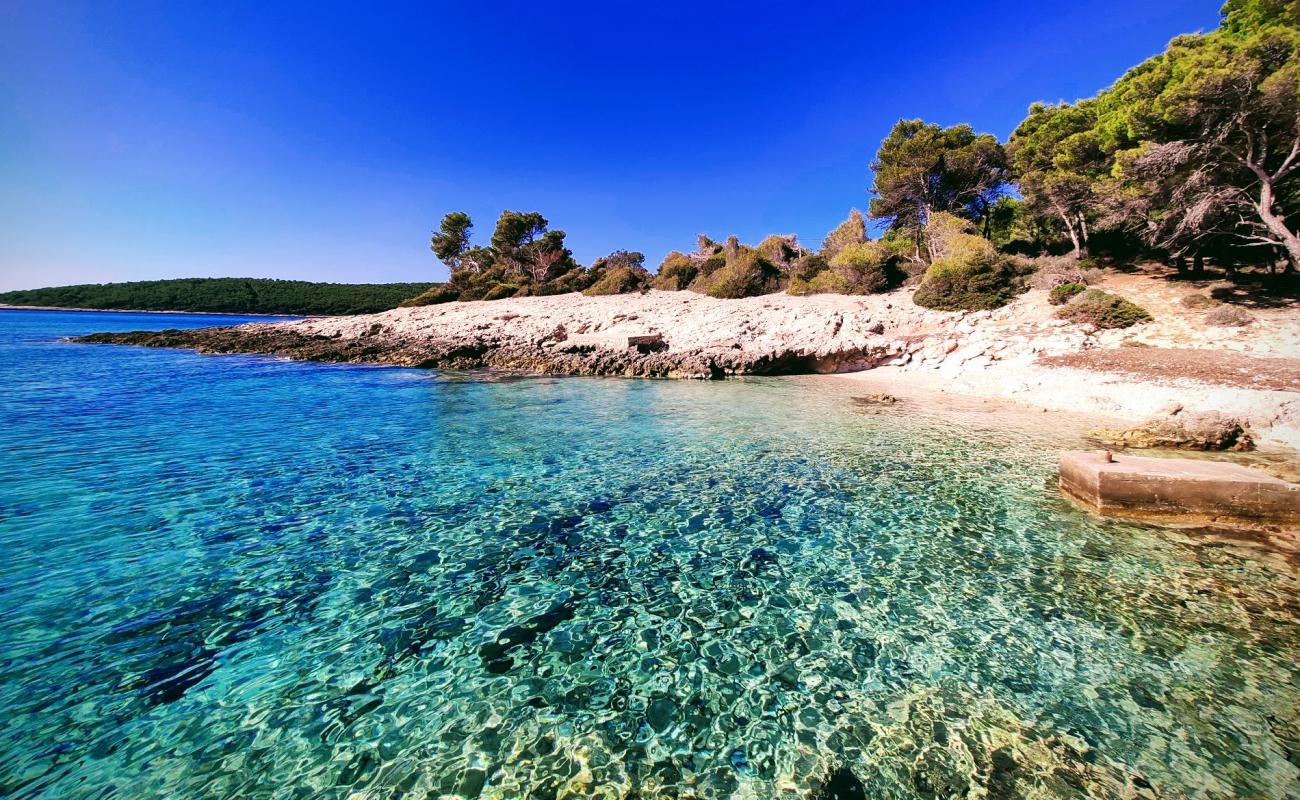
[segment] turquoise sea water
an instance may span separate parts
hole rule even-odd
[[[59,337],[83,332],[219,324],[213,317],[1,311],[0,332],[0,795],[12,797],[450,797],[805,798],[830,780],[848,797],[1300,797],[1300,602],[1294,565],[1248,544],[1093,518],[1061,501],[1053,485],[1056,450],[1078,444],[1076,428],[1058,419],[914,402],[877,410],[852,401],[853,385],[831,378],[708,383],[583,379],[518,380],[63,343]]]

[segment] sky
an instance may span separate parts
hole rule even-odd
[[[946,125],[963,122],[1006,139],[1033,101],[1073,100],[1095,94],[1177,34],[1214,29],[1220,5],[1213,0],[1114,0],[890,3],[748,2],[454,3],[69,3],[56,0],[0,1],[0,289],[176,277],[242,276],[349,282],[444,280],[448,271],[429,253],[428,237],[446,211],[467,211],[475,221],[475,241],[485,245],[501,209],[541,211],[584,264],[615,249],[640,250],[651,268],[671,249],[691,250],[698,232],[756,242],[769,233],[794,234],[813,246],[853,207],[867,208],[871,157],[896,119],[917,117]]]

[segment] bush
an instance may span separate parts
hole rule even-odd
[[[1063,284],[1074,284],[1093,285],[1099,282],[1103,276],[1102,270],[1096,268],[1090,259],[1076,259],[1070,256],[1040,256],[1030,262],[1035,271],[1031,283],[1033,287],[1049,291]]]
[[[770,235],[760,242],[756,249],[760,256],[773,265],[788,267],[803,254],[793,237],[774,235]]]
[[[454,287],[447,284],[439,284],[416,296],[401,303],[400,307],[411,307],[432,305],[455,301],[459,299],[460,291]]]
[[[1059,284],[1052,288],[1049,294],[1049,303],[1052,305],[1063,305],[1075,296],[1086,291],[1088,287],[1082,283],[1072,283]]]
[[[1219,305],[1214,299],[1202,294],[1193,292],[1185,295],[1181,298],[1180,303],[1187,308],[1196,309],[1203,309],[1212,308]]]
[[[721,267],[706,274],[702,271],[692,284],[691,289],[716,298],[735,299],[771,293],[779,290],[783,281],[783,276],[780,270],[751,248],[740,248],[734,258],[725,262]]]
[[[997,252],[992,243],[980,236],[973,234],[973,226],[969,221],[945,212],[936,212],[931,214],[925,228],[925,237],[932,262],[945,259],[954,259],[965,262],[990,256]]]
[[[832,257],[847,245],[867,242],[867,236],[865,219],[860,211],[856,209],[852,209],[848,218],[828,234],[822,244],[822,252],[827,258]]]
[[[1127,328],[1135,324],[1148,322],[1152,320],[1150,313],[1143,308],[1121,297],[1096,289],[1089,289],[1078,295],[1056,313],[1056,317],[1078,323],[1090,324],[1103,329]]]
[[[664,258],[651,282],[652,288],[668,291],[685,290],[695,278],[698,272],[696,264],[689,256],[673,250]]]
[[[1023,289],[1023,281],[1014,259],[996,253],[991,247],[987,250],[979,249],[968,253],[969,261],[954,257],[945,258],[934,261],[925,272],[923,280],[913,295],[913,302],[924,307],[940,310],[977,310],[998,308],[1006,304]]]
[[[521,285],[513,283],[497,283],[485,288],[479,299],[491,301],[515,296],[520,293]]]
[[[583,292],[586,296],[613,295],[642,291],[648,289],[650,285],[650,277],[647,271],[642,268],[630,266],[621,266],[606,270],[603,276]]]
[[[830,263],[826,257],[818,253],[807,253],[799,258],[791,265],[790,272],[793,281],[807,281],[830,267]]]
[[[1249,325],[1255,322],[1255,317],[1240,308],[1225,305],[1207,314],[1204,319],[1207,325],[1225,327],[1241,327]]]
[[[531,286],[531,294],[537,296],[546,296],[564,294],[584,291],[603,275],[579,266],[558,276],[543,284]]]

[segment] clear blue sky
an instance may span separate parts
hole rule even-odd
[[[447,273],[428,250],[428,234],[447,210],[467,210],[484,242],[500,209],[539,210],[563,230],[583,263],[616,248],[642,250],[653,267],[669,249],[689,249],[699,232],[754,241],[769,233],[795,233],[814,245],[851,207],[867,205],[868,162],[895,119],[914,116],[945,124],[963,122],[1005,138],[1033,100],[1074,99],[1094,93],[1179,33],[1211,29],[1218,21],[1217,0],[1117,0],[823,4],[811,2],[708,4],[697,2],[370,4],[61,2],[56,0],[0,2],[0,288],[188,276],[259,276],[338,281],[442,280]]]

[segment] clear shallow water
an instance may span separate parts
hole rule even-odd
[[[585,379],[492,381],[429,373],[60,343],[56,337],[95,330],[219,324],[211,317],[0,311],[0,794],[17,797],[806,797],[826,774],[847,767],[872,797],[1299,796],[1300,604],[1293,566],[1249,548],[1136,525],[1100,522],[1060,501],[1053,486],[1056,449],[1076,443],[1067,427],[968,409],[858,406],[840,381],[792,379],[716,384]]]

